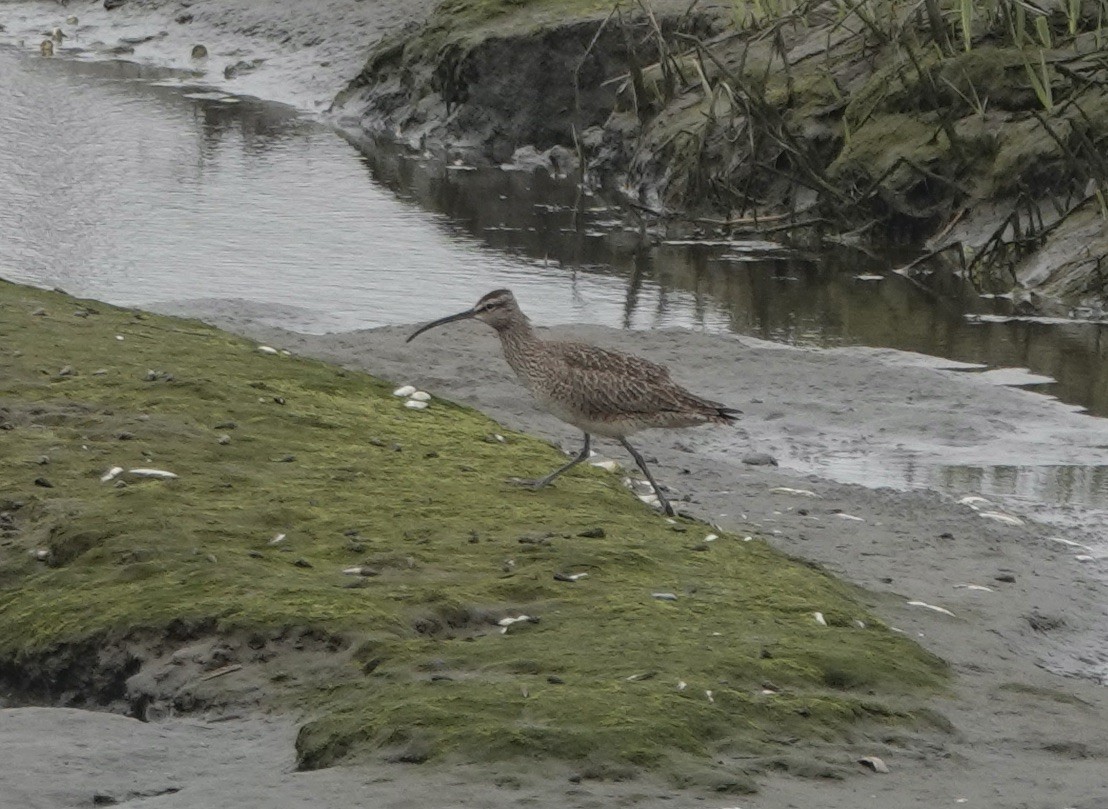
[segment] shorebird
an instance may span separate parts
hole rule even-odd
[[[667,368],[639,357],[578,342],[540,340],[510,290],[502,289],[485,294],[471,309],[430,322],[409,335],[407,343],[429,329],[465,319],[476,319],[496,329],[506,360],[524,386],[531,392],[539,407],[584,432],[584,444],[580,452],[566,464],[538,480],[517,481],[538,490],[589,457],[592,435],[614,438],[629,452],[651,485],[665,514],[674,517],[674,511],[641,455],[628,441],[626,437],[644,429],[689,427],[704,424],[731,424],[741,411],[693,394],[672,381]]]

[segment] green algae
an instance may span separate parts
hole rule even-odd
[[[946,681],[945,664],[868,616],[863,592],[753,540],[726,534],[703,545],[687,538],[708,528],[689,522],[684,533],[644,508],[611,474],[584,468],[538,494],[511,487],[506,478],[542,474],[561,460],[552,446],[499,427],[474,411],[437,400],[425,411],[407,410],[382,381],[315,361],[258,351],[256,345],[202,324],[74,300],[62,294],[0,283],[0,664],[7,673],[67,648],[109,647],[140,635],[161,637],[172,648],[173,626],[202,626],[219,636],[252,631],[269,638],[291,627],[335,638],[332,666],[272,677],[266,704],[310,717],[297,742],[300,765],[317,768],[348,757],[391,751],[411,760],[553,757],[618,766],[657,767],[676,756],[704,757],[727,750],[772,756],[784,738],[835,740],[867,726],[925,722],[924,698]],[[172,480],[100,479],[111,466],[160,468],[178,475]],[[501,629],[497,620],[523,614],[539,619]],[[575,582],[554,580],[565,572],[589,574]],[[343,575],[347,567],[364,567],[364,576]],[[656,592],[674,593],[677,601],[655,600]]]

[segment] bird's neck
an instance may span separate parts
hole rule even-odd
[[[529,371],[542,342],[535,332],[526,316],[522,316],[497,329],[505,358],[509,364],[520,378],[526,382],[530,375]]]

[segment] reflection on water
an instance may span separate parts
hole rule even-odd
[[[1007,301],[979,298],[956,277],[936,276],[925,286],[888,271],[905,256],[877,260],[846,249],[782,253],[729,244],[648,243],[597,197],[580,198],[574,185],[541,172],[467,171],[380,147],[359,149],[290,109],[188,87],[188,77],[123,63],[88,63],[34,58],[0,49],[0,274],[128,305],[205,298],[250,300],[276,324],[317,332],[421,321],[461,307],[492,287],[511,286],[539,323],[588,322],[631,328],[686,326],[809,345],[860,344],[910,350],[996,367],[1025,366],[1059,381],[1043,390],[1108,415],[1105,330],[1094,324],[1003,322],[988,316],[1009,314]],[[897,484],[1086,504],[1108,503],[1102,468],[892,466]],[[827,459],[840,479],[851,477],[851,459]],[[859,482],[874,483],[873,466],[856,470]]]

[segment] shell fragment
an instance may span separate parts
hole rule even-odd
[[[123,467],[117,466],[113,466],[104,474],[100,478],[101,482],[108,482],[114,479],[124,471]]]
[[[787,487],[776,487],[769,490],[773,493],[789,494],[799,496],[818,498],[821,496],[810,490]]]
[[[417,390],[410,394],[409,398],[414,401],[427,402],[431,400],[431,395],[424,391]]]
[[[414,410],[422,410],[428,408],[428,403],[425,401],[421,401],[413,399],[410,399],[405,402],[405,407]]]
[[[915,606],[924,608],[947,615],[955,618],[954,613],[940,606],[932,605],[921,601],[913,600],[906,603],[910,606]]]
[[[979,512],[979,516],[997,521],[1006,524],[1016,526],[1023,526],[1024,522],[1022,519],[996,511],[987,511],[983,512]]]
[[[178,478],[177,474],[164,470],[149,468],[136,468],[128,470],[127,474],[135,477],[144,478],[169,480]]]
[[[392,395],[399,397],[407,397],[416,392],[417,389],[413,386],[409,385],[404,385],[394,390]]]

